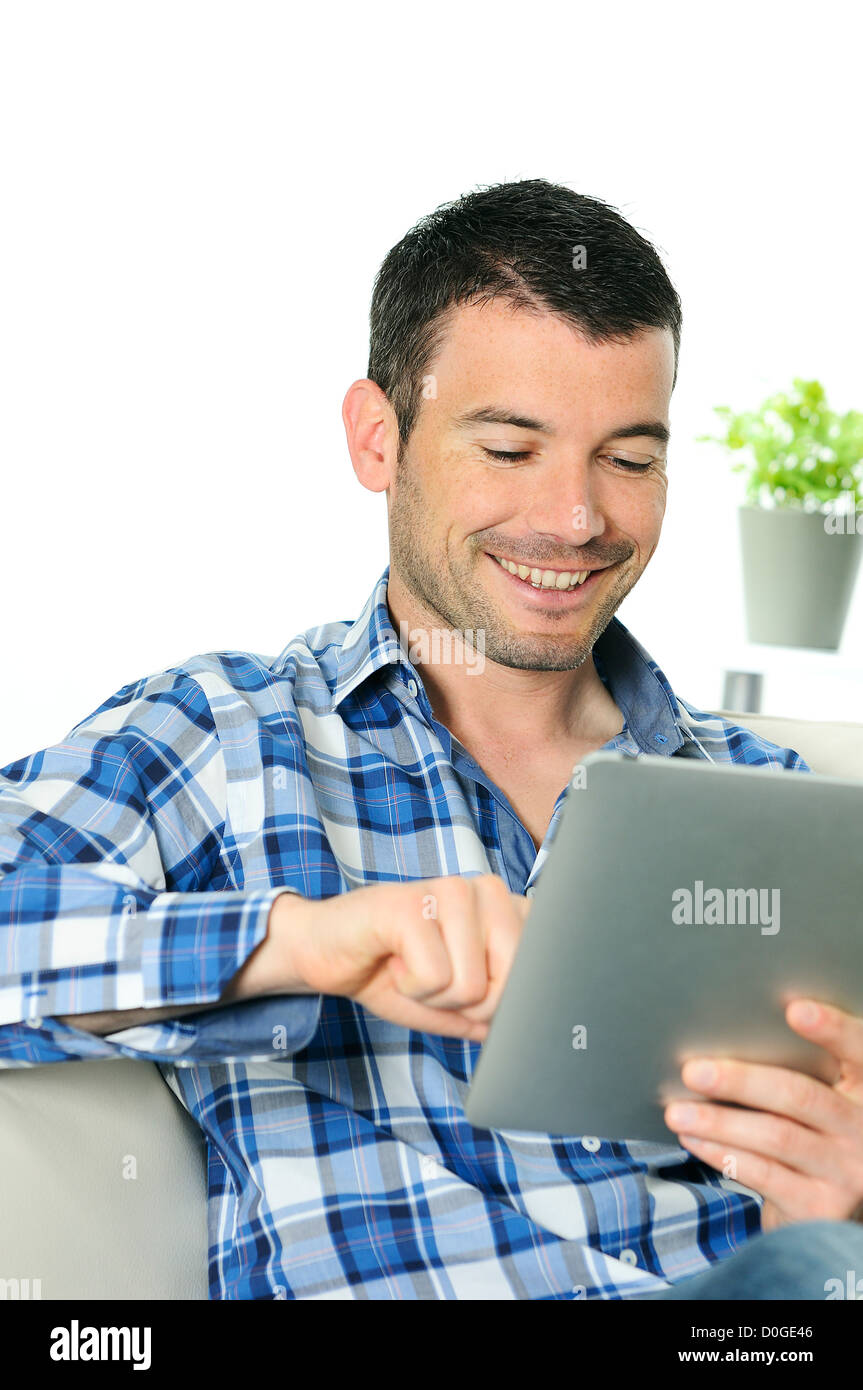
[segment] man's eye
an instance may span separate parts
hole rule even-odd
[[[643,473],[652,467],[653,461],[643,463],[639,463],[617,456],[603,456],[618,467],[626,471],[637,473]]]
[[[524,451],[514,452],[491,449],[483,446],[485,454],[500,460],[514,460],[518,461],[530,457],[530,451]]]
[[[632,473],[643,473],[647,471],[653,466],[654,460],[646,462],[638,462],[618,456],[604,455],[603,457],[612,463],[620,470]],[[509,451],[492,449],[486,446],[482,446],[485,453],[489,456],[501,461],[522,461],[531,457],[531,451]]]

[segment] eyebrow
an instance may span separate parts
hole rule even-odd
[[[497,406],[479,408],[455,417],[453,423],[457,429],[468,429],[475,424],[499,424],[551,435],[556,433],[553,425],[531,417],[521,416]],[[670,429],[660,420],[635,421],[608,433],[606,437],[610,439],[642,437],[652,438],[666,445],[670,439]]]

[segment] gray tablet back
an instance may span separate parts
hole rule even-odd
[[[812,996],[863,1016],[863,782],[783,770],[647,755],[637,758],[599,751],[584,760],[584,786],[570,788],[512,969],[475,1070],[466,1107],[468,1121],[478,1127],[617,1139],[671,1140],[661,1109],[669,1099],[690,1094],[680,1081],[680,1066],[689,1056],[727,1056],[791,1067],[833,1082],[839,1067],[826,1052],[796,1035],[784,1020],[784,1006],[793,996]]]

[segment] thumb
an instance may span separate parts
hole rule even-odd
[[[419,982],[399,956],[392,956],[388,962],[389,972],[395,988],[397,992],[409,998],[418,998],[423,992]]]

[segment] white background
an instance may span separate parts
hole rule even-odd
[[[387,560],[386,499],[362,491],[351,470],[339,411],[347,385],[367,372],[367,312],[373,277],[384,254],[424,212],[483,183],[542,176],[612,203],[656,244],[684,301],[681,372],[672,403],[669,502],[660,550],[619,614],[663,666],[682,697],[712,707],[720,700],[719,673],[743,635],[735,509],[743,490],[724,453],[693,438],[714,428],[713,405],[750,408],[797,375],[822,379],[834,409],[862,408],[860,28],[848,3],[691,5],[459,4],[296,7],[293,3],[21,2],[0,7],[0,419],[3,601],[0,765],[54,742],[120,686],[204,651],[232,648],[276,655],[296,633],[323,621],[354,617]],[[855,667],[863,633],[863,578],[836,665]]]

